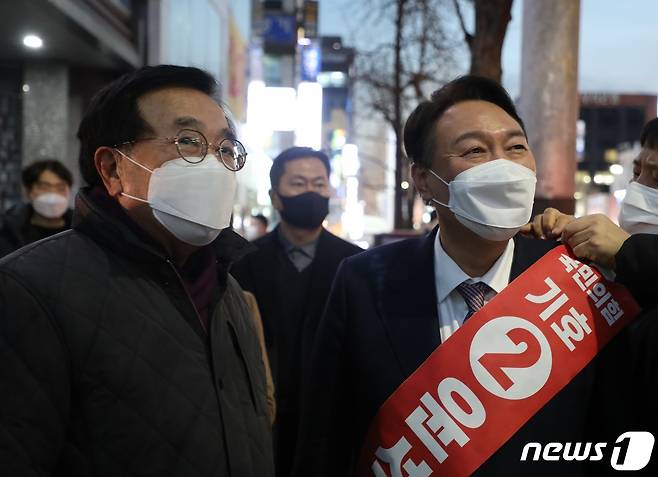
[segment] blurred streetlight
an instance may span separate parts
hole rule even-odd
[[[39,36],[31,34],[24,36],[23,41],[24,46],[25,46],[32,49],[38,49],[42,47],[43,45],[43,41]]]
[[[609,168],[610,173],[614,175],[619,175],[623,174],[624,170],[623,166],[619,164],[612,164]]]

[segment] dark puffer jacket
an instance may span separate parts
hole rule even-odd
[[[271,440],[266,409],[264,371],[258,341],[238,284],[226,272],[231,261],[239,257],[246,242],[228,229],[215,242],[220,285],[206,335],[175,267],[154,247],[141,239],[134,229],[111,214],[84,190],[77,198],[74,229],[26,247],[0,261],[0,476],[240,476],[267,477],[273,475]]]
[[[34,212],[31,204],[27,203],[23,203],[15,206],[6,211],[4,215],[0,216],[0,258],[28,244],[29,241],[25,234],[26,228],[30,226],[30,220]],[[70,228],[72,217],[72,212],[69,208],[63,216],[66,228]]]

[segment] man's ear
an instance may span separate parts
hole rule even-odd
[[[433,194],[428,185],[429,173],[427,168],[420,165],[414,162],[411,167],[411,175],[413,179],[415,187],[421,198],[424,203],[426,204],[433,198]]]
[[[280,199],[278,194],[274,189],[270,189],[269,191],[269,195],[271,200],[272,205],[275,209],[279,211],[283,209],[283,206]]]
[[[97,172],[103,183],[109,195],[116,198],[123,191],[118,170],[118,165],[119,163],[116,151],[108,147],[104,146],[97,149],[94,155],[94,162]]]
[[[26,201],[27,201],[31,202],[36,196],[35,189],[34,185],[28,189],[23,189],[23,195]]]

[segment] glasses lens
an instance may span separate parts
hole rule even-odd
[[[225,139],[221,141],[219,149],[222,161],[227,168],[233,171],[238,171],[244,166],[247,154],[245,148],[239,141],[232,139]]]
[[[182,158],[191,163],[197,163],[202,161],[206,155],[208,146],[205,137],[199,132],[194,130],[184,129],[179,132],[176,137],[176,143],[179,154]]]

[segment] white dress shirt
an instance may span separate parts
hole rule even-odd
[[[508,285],[513,258],[514,248],[514,241],[510,239],[503,253],[488,271],[481,277],[470,277],[463,271],[445,251],[440,241],[440,235],[437,230],[434,248],[434,269],[440,332],[442,342],[448,339],[461,325],[468,312],[468,308],[464,299],[457,289],[458,285],[465,281],[470,283],[485,282],[492,290],[485,295],[485,304]]]

